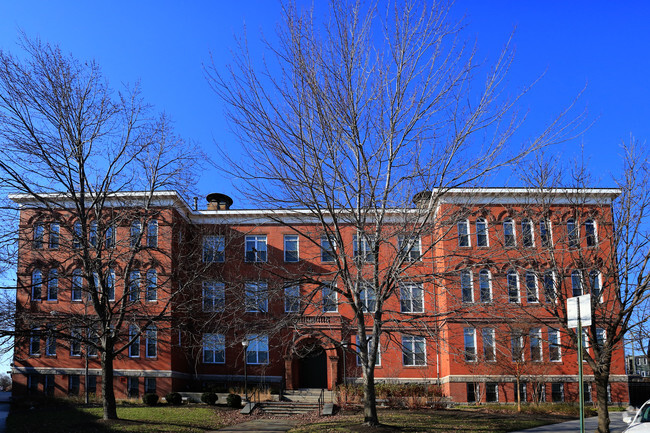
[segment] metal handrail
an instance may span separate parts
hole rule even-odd
[[[324,388],[321,388],[320,394],[318,399],[319,415],[323,414],[322,413],[322,409],[324,404]]]

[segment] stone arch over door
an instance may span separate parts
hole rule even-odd
[[[322,340],[315,336],[306,335],[300,338],[287,347],[284,358],[285,360],[285,383],[287,389],[298,389],[303,385],[316,384],[331,390],[335,388],[338,375],[338,362],[339,358],[336,348],[330,343]],[[322,376],[315,378],[309,378],[301,377],[301,372],[303,376],[306,374],[317,374]]]

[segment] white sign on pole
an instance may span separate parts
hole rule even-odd
[[[567,324],[569,328],[578,328],[578,318],[580,318],[581,326],[591,326],[591,295],[585,295],[569,298],[567,300]]]

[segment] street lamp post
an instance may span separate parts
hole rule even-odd
[[[341,341],[341,342],[343,361],[343,382],[345,388],[347,380],[346,367],[346,351],[348,343],[344,340]],[[345,405],[347,408],[347,393],[348,391],[346,387],[344,391],[345,399]]]
[[[247,383],[247,348],[249,344],[248,338],[244,338],[242,341],[242,345],[244,349],[244,376],[245,384],[244,382],[245,388],[245,401],[248,402]]]

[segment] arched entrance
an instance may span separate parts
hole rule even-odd
[[[298,360],[298,366],[299,388],[327,388],[327,358],[325,350],[319,345],[312,345],[307,352],[302,355]]]

